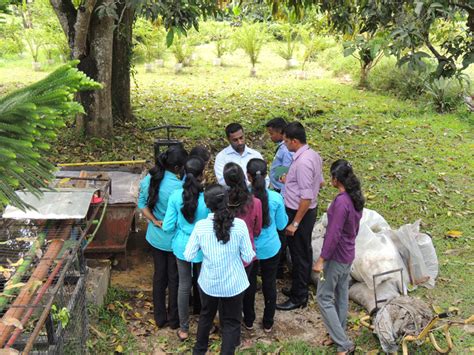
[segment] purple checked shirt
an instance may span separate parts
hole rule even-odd
[[[286,176],[284,202],[286,207],[294,210],[298,209],[301,199],[307,199],[311,200],[310,209],[317,207],[317,199],[321,183],[324,181],[322,175],[322,160],[319,154],[313,150],[307,145],[304,145],[297,150],[293,156],[293,161]]]
[[[360,220],[362,216],[362,211],[355,210],[352,200],[347,192],[343,192],[338,194],[331,204],[327,212],[328,218],[328,224],[325,235],[321,253],[321,257],[325,260],[333,260],[340,263],[347,264],[351,264],[355,256],[355,240],[359,230]]]

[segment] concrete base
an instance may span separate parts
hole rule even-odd
[[[86,297],[88,304],[94,304],[101,307],[104,303],[105,298],[110,282],[110,278],[111,264],[110,260],[106,259],[105,260],[99,259],[88,259],[87,262],[86,294]]]

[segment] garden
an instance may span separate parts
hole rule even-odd
[[[439,276],[433,289],[418,288],[409,294],[428,303],[436,313],[456,309],[463,320],[474,314],[473,198],[474,194],[473,136],[474,100],[473,30],[474,8],[466,1],[459,1],[459,7],[443,1],[407,1],[404,25],[393,27],[394,7],[379,15],[372,7],[360,12],[350,8],[333,8],[324,1],[318,6],[292,6],[290,2],[221,1],[219,10],[206,8],[208,2],[180,1],[182,18],[168,8],[154,8],[152,1],[142,8],[127,5],[128,1],[103,1],[93,9],[85,8],[81,15],[89,13],[90,27],[80,46],[81,34],[77,31],[73,45],[68,40],[56,1],[0,2],[0,59],[0,164],[2,205],[16,202],[10,191],[21,187],[37,189],[56,163],[145,160],[153,162],[153,140],[161,134],[147,129],[164,125],[187,125],[192,129],[173,132],[173,137],[182,140],[187,149],[199,144],[206,146],[213,157],[228,144],[223,130],[230,122],[239,122],[244,127],[248,146],[260,151],[268,163],[272,160],[275,146],[266,134],[265,123],[273,117],[283,117],[288,121],[300,121],[306,128],[309,144],[324,160],[324,177],[329,180],[329,165],[338,158],[348,159],[361,179],[367,207],[380,213],[393,228],[421,219],[421,229],[432,236],[439,262]],[[192,340],[180,343],[172,331],[155,328],[151,306],[152,259],[139,250],[131,251],[130,273],[112,270],[112,283],[102,307],[90,306],[88,350],[95,353],[185,353],[192,350]],[[308,308],[284,315],[277,311],[276,329],[270,336],[259,331],[244,333],[240,353],[332,353],[321,341],[325,331],[321,321],[313,287]],[[381,353],[379,342],[360,320],[368,312],[351,301],[348,329],[360,353]],[[20,133],[4,118],[17,103],[19,113],[34,109],[25,98],[61,123],[36,123],[36,130]],[[47,79],[34,95],[27,96],[29,86],[54,74],[56,82],[66,86],[70,82],[57,74],[66,64],[72,74],[76,66],[102,86],[78,77],[71,90],[64,86],[54,92],[53,79]],[[471,324],[451,328],[455,353],[474,352],[474,336]],[[320,192],[318,216],[325,212],[336,192],[328,185]],[[29,137],[33,145],[17,147],[7,139]],[[211,352],[220,350],[220,337],[211,335]],[[434,349],[426,342],[410,350],[432,353]],[[42,170],[29,167],[39,159],[45,159]],[[88,2],[69,2],[76,10]],[[106,49],[113,47],[116,54],[105,57]],[[25,171],[39,178],[20,178]],[[71,100],[74,94],[85,110]],[[257,310],[264,301],[259,296]],[[289,283],[284,279],[277,289]],[[119,48],[127,41],[128,49]]]

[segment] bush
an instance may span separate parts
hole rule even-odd
[[[353,78],[359,77],[360,73],[360,66],[358,60],[352,56],[344,57],[343,53],[343,49],[342,45],[338,44],[332,38],[334,45],[333,45],[319,53],[317,61],[322,66],[327,69],[332,71],[334,76],[340,76],[348,74]],[[328,41],[327,45],[331,44]]]
[[[24,46],[21,36],[22,26],[18,23],[13,22],[15,21],[10,21],[6,23],[0,24],[0,57],[14,56],[22,53]]]
[[[239,48],[243,49],[248,56],[250,61],[253,68],[257,62],[260,52],[264,44],[267,40],[267,33],[263,25],[259,23],[246,23],[235,33],[234,37],[235,45]]]
[[[442,77],[438,78],[434,78],[426,81],[424,86],[427,98],[436,111],[440,113],[446,113],[455,110],[462,102],[464,90],[463,83],[455,78],[449,78]]]
[[[134,61],[139,62],[145,61],[149,63],[156,59],[163,59],[166,53],[165,32],[163,28],[142,18],[138,18],[134,24],[133,33],[133,42],[134,46],[133,51],[133,55]]]

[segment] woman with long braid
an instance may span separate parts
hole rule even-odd
[[[205,219],[197,222],[184,252],[185,260],[192,261],[200,250],[203,254],[203,261],[198,283],[200,287],[202,306],[198,326],[196,343],[193,350],[193,354],[205,354],[208,348],[209,334],[219,305],[219,310],[222,327],[222,339],[221,354],[234,354],[235,348],[240,342],[240,335],[242,312],[242,296],[249,284],[242,261],[249,263],[255,256],[250,240],[247,227],[244,221],[235,217],[228,207],[228,196],[225,188],[219,185],[211,185],[204,192],[205,203],[212,213]]]
[[[337,354],[341,355],[350,353],[354,351],[354,345],[345,332],[348,310],[348,302],[349,282],[351,266],[355,256],[355,240],[359,230],[359,226],[365,201],[361,189],[361,183],[354,173],[351,164],[345,160],[341,159],[333,163],[330,170],[332,186],[338,189],[339,193],[332,202],[327,212],[328,222],[322,249],[320,256],[313,266],[313,270],[319,273],[323,272],[324,277],[320,278],[317,289],[317,300],[322,317],[331,339],[337,345]]]
[[[205,165],[204,161],[200,158],[196,156],[191,156],[186,162],[184,166],[184,173],[185,177],[183,188],[175,191],[170,197],[168,202],[168,206],[162,227],[165,232],[175,232],[172,244],[172,250],[177,259],[177,263],[179,279],[178,294],[178,310],[179,314],[180,328],[177,333],[179,339],[183,341],[187,339],[189,335],[189,301],[192,284],[192,278],[193,264],[197,264],[199,268],[193,268],[199,270],[202,260],[202,253],[198,253],[191,263],[186,261],[184,254],[185,249],[192,231],[196,223],[201,220],[206,218],[209,212],[204,200],[203,188],[201,184],[203,177],[203,172]]]
[[[253,195],[261,201],[262,209],[262,221],[263,227],[259,236],[255,238],[255,243],[257,259],[254,264],[250,273],[249,278],[250,285],[246,292],[246,298],[248,296],[248,302],[244,303],[244,324],[247,329],[252,329],[256,317],[255,312],[255,298],[258,269],[260,267],[262,282],[262,289],[264,297],[264,310],[262,326],[265,332],[270,333],[273,327],[277,296],[276,291],[276,279],[280,256],[279,252],[281,245],[278,230],[284,230],[288,223],[288,217],[286,213],[283,198],[279,193],[266,188],[265,179],[267,175],[267,165],[265,161],[261,159],[251,159],[247,165],[247,176],[250,183]]]
[[[167,324],[173,329],[177,329],[179,325],[177,302],[178,276],[176,261],[171,245],[174,233],[165,232],[162,228],[162,222],[167,208],[169,196],[177,189],[182,188],[182,181],[179,177],[188,153],[180,146],[172,146],[155,160],[155,165],[141,182],[138,201],[138,205],[148,222],[146,237],[147,242],[152,246],[152,253],[154,261],[153,290],[154,319],[158,327],[163,327]],[[168,288],[168,311],[166,307],[166,288]]]

